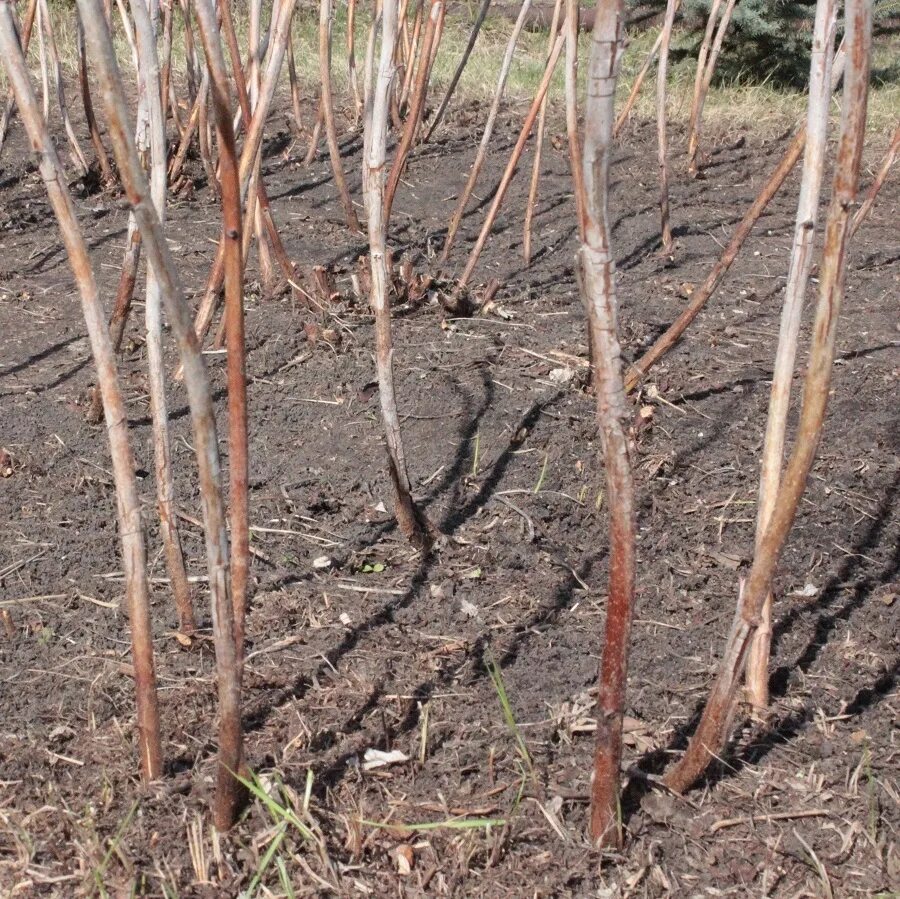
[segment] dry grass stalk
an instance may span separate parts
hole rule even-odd
[[[530,108],[528,112],[497,189],[477,240],[471,252],[464,270],[458,282],[457,292],[466,287],[474,271],[493,226],[510,184],[544,98],[548,89],[565,40],[565,28],[556,39],[540,83]]]
[[[507,43],[490,109],[487,118],[484,131],[464,189],[460,196],[449,224],[440,259],[441,263],[446,262],[467,205],[485,161],[490,145],[496,120],[504,92],[517,42],[526,21],[528,12],[531,6],[531,0],[523,0],[522,6]]]
[[[635,571],[635,536],[634,491],[627,432],[628,413],[623,386],[621,353],[618,335],[615,266],[611,245],[608,211],[609,156],[615,117],[614,101],[624,28],[624,3],[620,0],[597,4],[588,70],[583,159],[587,224],[578,259],[582,296],[587,313],[592,355],[597,420],[602,439],[610,513],[610,560],[606,625],[600,668],[596,742],[591,791],[591,841],[599,848],[620,846],[622,838],[619,811],[619,780],[629,644],[633,615]]]
[[[659,51],[659,61],[657,73],[657,121],[658,159],[660,179],[660,204],[662,249],[665,254],[671,253],[674,243],[671,229],[669,203],[668,146],[666,99],[669,48],[672,30],[679,0],[667,0],[666,10]]]
[[[773,575],[796,516],[822,432],[834,363],[836,330],[845,286],[852,207],[856,199],[866,120],[871,44],[872,7],[868,0],[846,0],[846,42],[848,59],[843,96],[840,136],[820,272],[819,292],[796,440],[781,481],[780,490],[742,592],[735,619],[725,647],[718,674],[696,730],[683,757],[664,777],[668,787],[683,793],[701,778],[711,761],[720,755],[728,737],[748,650],[759,625],[762,608],[771,589]]]
[[[775,360],[766,433],[762,455],[756,540],[759,547],[769,523],[779,492],[788,414],[802,312],[813,256],[820,194],[827,143],[831,77],[837,9],[835,0],[818,0],[813,34],[807,124],[807,137],[791,258],[782,311],[779,340]],[[772,629],[772,598],[771,593],[762,606],[760,623],[749,652],[747,676],[748,699],[758,710],[768,707],[768,667]]]
[[[127,414],[116,372],[115,358],[86,244],[81,232],[72,198],[65,188],[66,177],[30,82],[25,59],[19,44],[10,3],[4,1],[0,6],[0,51],[32,147],[40,159],[39,166],[79,290],[83,313],[103,399],[117,501],[118,519],[126,587],[126,602],[130,621],[136,697],[137,734],[142,776],[149,781],[162,774],[162,754],[150,615],[144,532],[135,477],[135,464],[129,440]]]
[[[171,254],[149,197],[148,185],[129,129],[125,96],[110,35],[99,0],[77,0],[91,56],[95,61],[115,156],[125,192],[143,235],[150,263],[155,271],[181,358],[192,421],[202,504],[218,678],[219,704],[219,769],[232,773],[240,769],[242,757],[240,707],[240,672],[234,642],[233,611],[229,595],[228,548],[214,412],[205,366]],[[216,823],[221,829],[232,823],[239,807],[240,791],[233,777],[220,777],[214,811]]]
[[[529,267],[532,257],[531,236],[539,185],[541,160],[546,120],[547,98],[546,93],[539,110],[535,140],[535,145],[528,199],[526,203],[523,231],[523,253],[525,266]],[[547,55],[551,54],[559,23],[559,19],[562,6],[562,0],[555,1],[548,38]]]
[[[390,313],[387,293],[389,286],[386,240],[387,223],[383,216],[384,205],[386,150],[391,85],[394,77],[393,56],[397,30],[397,0],[384,0],[381,13],[381,48],[377,77],[371,96],[371,112],[366,111],[366,149],[363,172],[364,192],[367,211],[371,278],[370,301],[375,319],[376,357],[380,404],[385,428],[389,470],[395,493],[395,513],[401,530],[414,546],[425,549],[433,542],[433,528],[412,497],[396,402],[393,374],[393,349]]]

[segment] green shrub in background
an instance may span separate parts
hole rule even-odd
[[[738,0],[718,62],[715,76],[717,82],[770,83],[775,87],[804,88],[809,76],[811,38],[816,5],[815,0]],[[684,0],[683,9],[684,31],[673,47],[673,58],[696,57],[713,0]],[[900,0],[881,0],[875,3],[874,15],[877,33],[879,25],[887,26],[900,15]],[[633,10],[664,9],[666,0],[628,0]],[[890,80],[894,67],[891,73],[873,71],[875,82]]]
[[[778,86],[802,87],[808,81],[812,30],[816,4],[814,0],[738,0],[717,66],[718,80],[737,81],[748,80],[754,82],[768,81]],[[685,0],[685,18],[695,37],[688,52],[696,54],[710,10],[711,0]]]

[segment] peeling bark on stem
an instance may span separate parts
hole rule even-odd
[[[635,571],[635,532],[634,491],[627,432],[627,410],[623,386],[621,352],[618,338],[615,266],[611,247],[608,213],[608,168],[614,118],[615,89],[622,47],[624,8],[623,0],[598,0],[587,78],[587,101],[585,109],[584,173],[587,226],[579,257],[582,295],[587,314],[593,358],[593,379],[596,396],[596,414],[602,440],[609,500],[610,558],[606,627],[600,667],[596,742],[591,791],[591,840],[599,848],[620,846],[622,837],[619,810],[619,783],[629,646],[633,614]]]
[[[744,586],[742,599],[725,647],[720,668],[698,726],[682,759],[665,776],[666,785],[677,792],[684,792],[699,780],[714,757],[718,757],[726,743],[749,646],[759,625],[762,609],[771,588],[774,572],[795,519],[821,436],[833,369],[837,325],[844,292],[852,206],[855,201],[865,132],[871,39],[871,0],[846,0],[846,41],[848,60],[842,104],[841,130],[820,272],[819,293],[796,441],[782,478],[779,493]]]
[[[0,1],[0,50],[32,148],[39,157],[40,168],[79,290],[86,327],[102,393],[117,500],[118,519],[125,577],[127,609],[130,621],[136,697],[137,735],[141,772],[145,780],[155,779],[162,774],[162,752],[160,739],[158,703],[154,665],[143,523],[134,472],[135,466],[128,435],[127,414],[116,372],[115,359],[86,244],[79,227],[73,202],[65,187],[66,177],[30,83],[25,60],[18,41],[9,0]]]

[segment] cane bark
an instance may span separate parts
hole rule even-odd
[[[663,38],[663,29],[661,29],[654,43],[634,81],[628,97],[616,120],[613,132],[614,137],[618,136],[621,129],[628,120],[647,74],[661,47]]]
[[[96,156],[102,179],[105,184],[112,184],[114,180],[113,173],[109,161],[99,130],[94,112],[89,80],[87,62],[84,46],[83,30],[80,21],[76,19],[76,41],[79,70],[79,83],[86,124],[88,129],[91,142]]]
[[[827,146],[831,75],[837,8],[836,0],[819,0],[816,10],[812,43],[810,80],[804,160],[789,270],[782,310],[780,330],[771,389],[767,426],[762,455],[757,519],[756,544],[758,549],[769,525],[780,487],[787,421],[803,305],[813,258],[824,162]],[[750,648],[747,666],[747,697],[756,710],[764,710],[769,705],[768,668],[772,631],[772,596],[770,592],[762,606],[760,623]]]
[[[73,201],[66,188],[66,177],[30,82],[25,59],[19,44],[10,3],[3,1],[0,5],[0,51],[32,149],[39,158],[39,166],[79,290],[83,313],[103,399],[117,501],[119,531],[125,577],[126,603],[130,622],[136,698],[137,737],[142,777],[147,781],[162,775],[162,753],[150,614],[144,531],[135,476],[135,464],[129,440],[127,413],[116,373],[115,357],[86,244],[80,229]]]
[[[70,147],[72,161],[83,176],[88,173],[89,167],[81,148],[70,119],[65,92],[60,60],[48,4],[46,0],[39,0],[39,13],[47,41],[46,48],[58,107]]]
[[[242,751],[240,708],[240,670],[235,651],[233,612],[229,594],[229,572],[228,545],[214,412],[205,365],[172,257],[151,202],[146,177],[139,163],[133,138],[127,124],[127,106],[113,46],[99,0],[77,0],[88,46],[96,65],[114,151],[125,193],[142,231],[149,261],[156,274],[184,369],[184,378],[192,420],[203,514],[219,692],[219,771],[236,772],[240,770]],[[217,796],[213,813],[216,826],[223,829],[233,823],[239,810],[240,792],[232,786],[230,797]],[[220,788],[234,780],[221,775],[219,781]]]
[[[332,13],[332,0],[320,0],[319,33],[319,59],[321,94],[324,116],[324,125],[334,179],[349,230],[354,234],[361,234],[362,230],[347,185],[337,137],[331,79]]]
[[[728,0],[719,22],[708,58],[706,57],[698,92],[695,85],[695,91],[690,120],[688,159],[689,163],[688,168],[689,174],[696,176],[699,172],[699,147],[703,110],[714,72],[715,67],[734,8],[738,0]],[[715,18],[711,12],[711,19]]]
[[[472,53],[482,26],[490,7],[491,0],[483,0],[471,29],[465,50],[456,68],[439,107],[424,138],[424,142],[428,142],[441,122],[457,87],[458,83]]]
[[[252,120],[248,125],[240,156],[239,169],[240,190],[242,203],[246,202],[255,161],[261,147],[265,126],[277,86],[290,37],[291,22],[297,0],[285,0],[279,6],[272,29],[273,33],[257,104]],[[198,338],[202,341],[210,327],[224,279],[225,243],[223,238],[219,243],[216,257],[212,267],[203,298],[196,315],[194,326]],[[245,216],[243,225],[245,232],[253,223]]]
[[[481,230],[457,285],[457,292],[463,290],[468,284],[492,229],[508,188],[511,182],[540,108],[548,89],[565,40],[565,33],[560,33],[555,42],[546,66],[543,76],[509,159]]]
[[[523,0],[521,8],[507,43],[490,109],[487,118],[483,134],[465,186],[450,221],[440,259],[442,263],[446,262],[469,200],[487,156],[491,141],[496,120],[503,97],[510,68],[517,43],[531,6],[531,0]]]
[[[577,85],[578,61],[579,11],[578,0],[566,0],[566,18],[564,26],[566,38],[565,90],[566,120],[570,165],[578,226],[579,239],[583,242],[586,228],[585,193],[583,171],[583,162],[578,122]]]
[[[211,75],[211,95],[220,152],[220,178],[222,193],[223,238],[226,248],[224,281],[225,291],[229,433],[229,451],[231,546],[231,591],[235,625],[234,632],[238,665],[243,661],[247,589],[249,573],[248,448],[246,372],[244,329],[242,228],[242,218],[235,137],[232,124],[232,104],[223,53],[210,0],[196,0],[201,36]]]
[[[438,26],[444,7],[443,0],[431,0],[428,20],[419,56],[419,61],[413,94],[400,142],[397,149],[385,192],[384,209],[383,216],[385,228],[389,228],[393,200],[418,128],[425,102],[428,82],[431,70],[431,52]]]
[[[863,201],[853,219],[851,227],[851,239],[860,226],[865,220],[873,209],[880,191],[887,178],[900,150],[900,124],[894,130],[892,139],[878,172],[867,190]]]
[[[35,20],[38,0],[29,0],[21,30],[20,38],[22,53],[27,57],[30,40]],[[7,91],[7,101],[0,125],[0,153],[4,145],[12,116],[15,110],[15,101],[13,89],[11,85]]]
[[[162,302],[158,281],[152,267],[148,267],[145,310],[150,401],[155,463],[157,506],[168,574],[179,621],[179,631],[190,636],[196,629],[196,623],[174,506],[175,491],[171,460],[163,349]],[[146,108],[146,130],[137,137],[136,146],[150,152],[152,201],[162,228],[166,218],[166,146],[160,87],[161,81],[156,48],[156,28],[146,0],[131,0],[139,58],[140,103]]]
[[[596,417],[602,440],[609,504],[610,563],[605,634],[600,666],[596,742],[591,790],[591,839],[596,848],[620,847],[622,838],[619,810],[619,786],[628,655],[633,614],[635,571],[635,530],[634,491],[627,432],[627,411],[622,379],[622,364],[618,332],[614,258],[610,240],[608,205],[610,148],[615,117],[614,100],[624,29],[624,3],[620,0],[598,0],[588,66],[583,160],[587,227],[579,253],[582,295],[587,314],[593,352],[593,379],[596,396]]]
[[[777,165],[766,181],[757,197],[745,213],[726,247],[700,287],[694,291],[688,304],[678,317],[631,368],[625,382],[626,393],[632,391],[652,367],[672,349],[721,284],[730,267],[759,218],[783,185],[803,153],[807,135],[805,122],[794,136]],[[843,50],[840,46],[834,57],[831,81],[833,90],[843,73],[845,58]]]
[[[535,144],[528,198],[526,204],[523,231],[523,249],[524,263],[526,267],[530,266],[532,255],[532,230],[538,194],[547,105],[547,95],[545,94],[539,110],[535,140]],[[556,0],[554,7],[548,39],[547,56],[551,53],[557,32],[562,4],[562,0]]]
[[[372,94],[372,111],[366,122],[368,132],[363,175],[365,187],[371,278],[370,302],[375,319],[376,362],[381,410],[385,428],[389,472],[395,493],[395,514],[402,532],[415,547],[426,550],[434,540],[434,528],[417,506],[412,496],[397,407],[393,373],[393,348],[388,291],[389,287],[386,240],[387,223],[384,216],[386,148],[391,87],[395,72],[393,59],[397,25],[397,0],[384,0],[381,13],[381,48],[377,77]]]
[[[845,288],[852,206],[856,199],[866,120],[871,42],[872,10],[870,0],[847,0],[845,7],[845,38],[848,60],[843,95],[840,136],[820,270],[819,291],[801,409],[795,443],[781,480],[779,493],[763,537],[759,543],[725,647],[719,670],[699,723],[683,757],[665,776],[666,786],[677,792],[684,792],[700,779],[713,759],[720,756],[727,740],[749,647],[759,625],[762,608],[771,589],[774,572],[795,519],[821,437],[833,369],[837,326]]]
[[[659,61],[657,73],[657,123],[658,157],[660,184],[660,206],[662,249],[665,254],[671,253],[674,243],[671,228],[669,202],[668,138],[667,125],[666,94],[668,72],[669,46],[678,0],[667,0],[667,4],[659,51]]]

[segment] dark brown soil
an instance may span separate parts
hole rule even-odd
[[[601,861],[585,841],[594,688],[604,615],[606,545],[603,479],[591,397],[584,389],[585,329],[573,275],[574,219],[564,143],[546,149],[532,268],[521,267],[521,223],[527,183],[520,172],[477,275],[502,281],[492,315],[451,318],[433,297],[395,309],[397,385],[415,492],[449,539],[426,559],[413,552],[394,527],[374,381],[372,319],[353,295],[349,276],[365,246],[345,231],[325,157],[306,170],[281,118],[274,123],[264,170],[289,252],[305,268],[322,263],[337,273],[337,298],[323,338],[307,340],[309,313],[287,295],[265,299],[251,282],[248,298],[254,592],[249,620],[245,705],[248,762],[278,798],[301,811],[308,776],[310,840],[290,826],[275,853],[298,897],[333,891],[341,895],[564,896],[866,896],[900,890],[897,680],[898,570],[898,185],[891,181],[853,248],[828,425],[806,497],[779,570],[772,717],[765,725],[740,721],[731,752],[704,788],[676,800],[647,782],[683,746],[710,683],[752,547],[759,456],[796,200],[796,180],[767,212],[720,293],[651,379],[660,393],[640,399],[634,460],[640,489],[639,596],[629,690],[625,852]],[[154,612],[168,778],[148,789],[135,776],[132,691],[112,485],[104,430],[84,423],[93,373],[74,285],[41,184],[17,126],[0,164],[0,443],[10,454],[0,486],[0,895],[230,897],[249,887],[280,821],[257,802],[230,835],[214,837],[206,811],[214,765],[216,706],[207,594],[199,583],[195,600],[207,631],[187,649],[174,636],[176,618],[164,580],[156,581]],[[705,181],[685,178],[680,135],[674,135],[673,215],[678,244],[673,262],[659,257],[653,128],[635,127],[616,150],[612,211],[626,353],[631,359],[677,314],[780,154],[785,141],[756,135],[714,146]],[[478,138],[478,110],[458,112],[439,143],[416,152],[395,206],[393,246],[428,271]],[[165,578],[154,515],[146,376],[139,321],[130,326],[122,369],[146,509],[153,577]],[[201,183],[191,198],[172,203],[169,233],[188,291],[201,292],[219,223],[214,199]],[[104,295],[114,293],[128,215],[119,197],[74,187]],[[171,401],[179,506],[199,515],[184,391],[173,383]],[[458,273],[514,136],[512,113],[452,261]],[[370,771],[361,764],[367,749],[400,750],[410,760]],[[508,724],[488,667],[497,664],[529,763]],[[192,575],[204,574],[201,533],[183,525]],[[208,356],[224,433],[223,357]],[[345,163],[359,195],[359,139],[347,138]],[[286,895],[274,859],[262,878],[271,895]],[[474,818],[495,821],[489,826],[399,828]],[[864,181],[881,156],[872,143]]]

